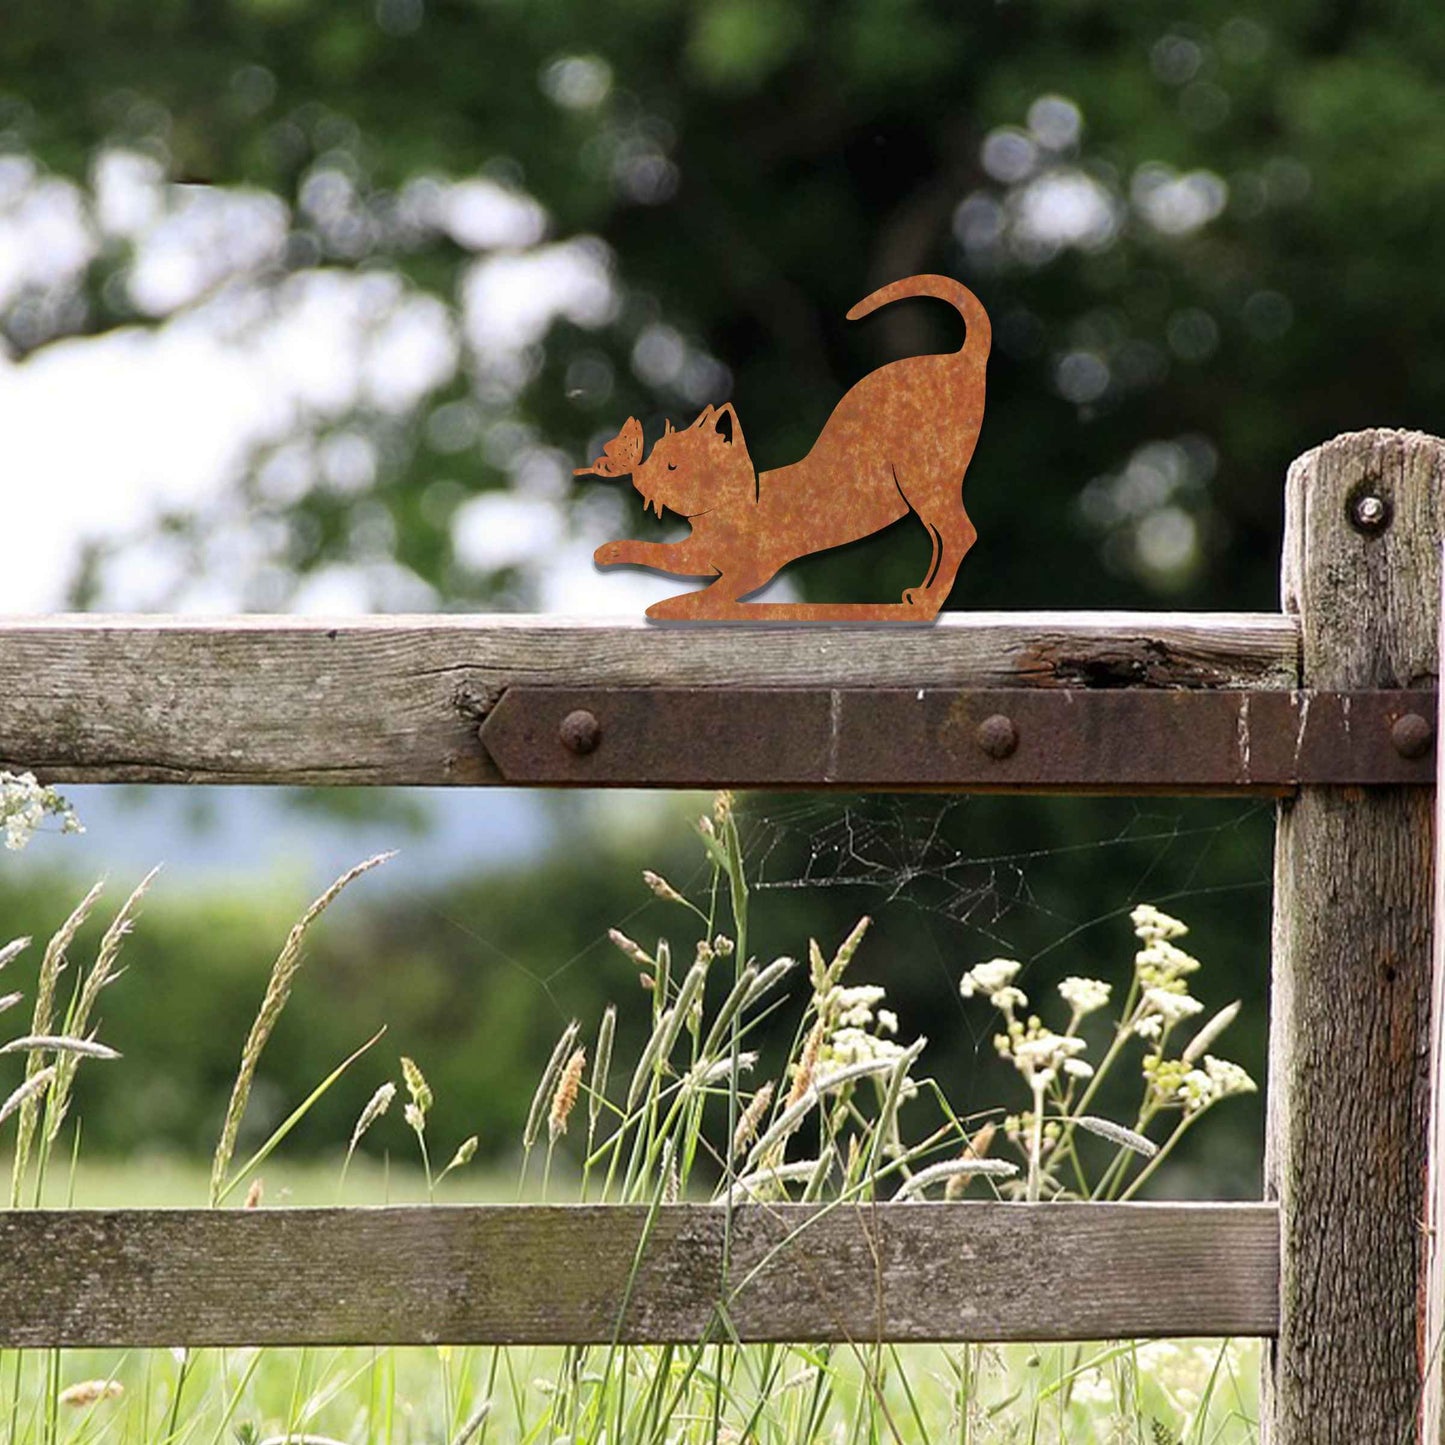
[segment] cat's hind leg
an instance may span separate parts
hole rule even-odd
[[[967,514],[955,482],[952,496],[945,498],[934,492],[916,498],[905,490],[905,495],[930,535],[933,546],[929,569],[921,586],[904,590],[903,601],[928,616],[936,615],[952,590],[960,564],[977,537],[976,529]]]

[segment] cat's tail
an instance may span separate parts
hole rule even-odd
[[[880,307],[898,300],[916,297],[929,297],[947,302],[955,307],[966,323],[967,333],[961,352],[987,359],[991,344],[991,325],[986,311],[976,296],[961,283],[949,277],[933,274],[923,274],[900,279],[877,290],[854,306],[846,315],[849,320],[862,319]]]

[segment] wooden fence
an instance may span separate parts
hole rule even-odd
[[[0,1211],[0,1347],[176,1344],[683,1341],[725,1336],[742,1340],[981,1340],[1220,1334],[1269,1336],[1264,1431],[1273,1442],[1441,1440],[1438,1363],[1445,1301],[1433,1137],[1445,1135],[1432,1068],[1432,989],[1445,989],[1432,949],[1440,554],[1445,521],[1445,442],[1381,430],[1341,437],[1298,460],[1288,474],[1281,614],[951,614],[935,627],[664,628],[528,618],[196,619],[78,616],[0,622],[0,766],[33,768],[45,781],[453,785],[502,784],[1259,792],[1278,795],[1265,1202],[1254,1204],[748,1206],[731,1216],[706,1206],[192,1211]]]

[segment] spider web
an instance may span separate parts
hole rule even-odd
[[[875,927],[853,970],[858,980],[885,983],[892,999],[902,983],[918,1009],[946,1008],[956,1029],[980,1048],[992,1034],[992,1020],[959,998],[958,979],[975,963],[1001,953],[1024,963],[1021,983],[1038,969],[1120,979],[1136,946],[1126,914],[1135,903],[1150,902],[1187,917],[1212,958],[1223,952],[1224,971],[1236,981],[1266,946],[1264,917],[1271,876],[1271,804],[1200,799],[1014,798],[916,794],[847,797],[756,794],[738,798],[746,872],[756,905],[807,901],[806,910],[780,908],[755,924],[756,952],[799,954],[810,932],[828,954],[862,913],[873,915]],[[575,953],[538,968],[432,906],[496,962],[526,976],[561,1019],[568,1014],[560,989],[566,975],[612,954],[605,934],[598,934]],[[674,906],[639,894],[631,871],[612,921],[625,932],[680,939]],[[712,874],[700,861],[692,874],[672,878],[688,897],[703,898]]]
[[[1136,903],[1148,901],[1204,925],[1197,934],[1210,957],[1222,952],[1223,972],[1239,976],[1242,959],[1265,951],[1265,915],[1271,877],[1271,804],[1206,800],[1073,799],[1061,810],[1057,800],[884,795],[851,799],[768,799],[745,819],[752,840],[747,859],[755,893],[823,892],[847,895],[851,914],[874,913],[885,950],[913,913],[907,946],[938,975],[928,997],[947,998],[977,1048],[992,1034],[993,1020],[964,1004],[956,986],[967,967],[1001,953],[1024,963],[1021,981],[1040,971],[1090,973],[1117,980],[1125,976],[1136,945],[1127,914]],[[893,993],[901,968],[884,960],[881,978]],[[977,846],[997,834],[998,847]]]
[[[1004,923],[1020,910],[1050,920],[1061,931],[1050,947],[1062,946],[1076,933],[1121,911],[1073,914],[1042,899],[1031,886],[1033,873],[1046,871],[1049,861],[1080,853],[1112,850],[1120,855],[1120,872],[1134,880],[1129,890],[1136,902],[1161,881],[1166,892],[1149,900],[1161,904],[1217,892],[1266,887],[1269,875],[1268,856],[1257,858],[1258,875],[1221,883],[1201,880],[1216,842],[1258,821],[1269,805],[1249,804],[1222,818],[1192,819],[1186,811],[1166,811],[1127,801],[1125,818],[1101,816],[1093,838],[992,852],[973,852],[957,843],[958,825],[980,800],[970,797],[923,798],[906,795],[884,795],[845,802],[808,801],[749,816],[755,837],[749,850],[755,890],[854,888],[889,903],[906,903],[1002,945],[1010,943]],[[806,860],[800,871],[777,871],[774,861],[795,852],[800,840]],[[1164,879],[1159,879],[1166,856],[1174,862]]]

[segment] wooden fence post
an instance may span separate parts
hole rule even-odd
[[[1425,1380],[1420,1423],[1420,1440],[1436,1445],[1445,1440],[1445,1301],[1445,1189],[1445,815],[1441,815],[1445,792],[1445,747],[1436,747],[1434,926],[1432,945],[1432,997],[1430,1063],[1430,1126],[1426,1213],[1428,1227],[1424,1311]],[[1445,689],[1437,696],[1437,740],[1445,731]],[[1442,642],[1445,642],[1445,595],[1442,595]],[[1442,586],[1445,586],[1445,559],[1442,559]]]
[[[1281,804],[1276,845],[1266,1196],[1281,1202],[1281,1328],[1266,1369],[1263,1434],[1272,1445],[1399,1443],[1413,1437],[1420,1403],[1431,964],[1433,795],[1428,789],[1313,786]],[[1287,482],[1282,606],[1300,617],[1302,686],[1315,689],[1427,687],[1436,680],[1445,442],[1417,433],[1381,430],[1341,436],[1295,461]]]

